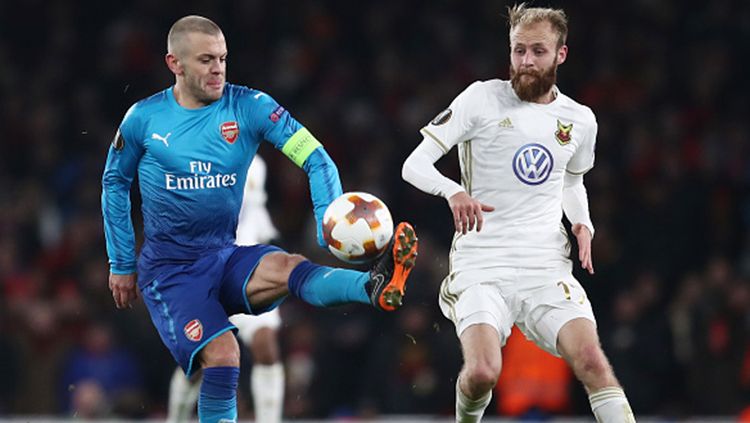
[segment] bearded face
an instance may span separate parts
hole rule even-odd
[[[529,102],[548,103],[554,98],[551,90],[555,83],[557,67],[564,62],[567,56],[567,46],[560,42],[560,36],[552,27],[550,22],[546,21],[521,25],[512,29],[510,35],[511,46],[510,57],[510,74],[512,87],[517,95],[521,100]]]
[[[510,68],[510,79],[512,87],[519,98],[524,101],[531,102],[535,101],[547,93],[553,86],[556,82],[557,63],[554,64],[545,69],[540,70],[531,68],[525,68],[515,69],[511,63]]]

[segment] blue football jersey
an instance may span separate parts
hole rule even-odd
[[[221,98],[210,105],[196,109],[187,109],[177,104],[171,87],[136,103],[129,109],[109,150],[103,177],[102,207],[107,248],[112,272],[122,274],[136,272],[135,236],[130,215],[130,187],[137,170],[140,187],[144,228],[144,243],[141,253],[139,271],[161,264],[195,259],[208,250],[216,250],[233,244],[248,166],[262,141],[267,140],[280,150],[290,138],[304,128],[268,94],[242,86],[227,84]]]

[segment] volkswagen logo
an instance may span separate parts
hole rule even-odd
[[[513,161],[513,169],[515,174],[521,182],[530,185],[538,185],[544,183],[548,178],[552,170],[554,162],[552,155],[548,149],[542,145],[537,143],[532,143],[521,146],[514,156]]]

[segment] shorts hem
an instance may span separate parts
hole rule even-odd
[[[236,329],[235,325],[231,324],[226,327],[218,331],[213,335],[205,340],[197,347],[193,351],[188,362],[188,366],[186,371],[186,375],[189,379],[193,372],[193,362],[196,354],[200,352],[207,344],[219,336],[223,334],[228,331]]]
[[[247,310],[247,314],[256,315],[252,308],[250,304],[249,299],[247,292],[247,286],[253,274],[263,258],[269,254],[284,251],[278,248],[274,248],[260,256],[254,266],[250,269],[242,286],[242,290],[244,302]],[[283,299],[278,300],[262,312],[270,311],[278,306],[282,302],[285,297],[281,298]]]

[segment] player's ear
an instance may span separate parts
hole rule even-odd
[[[558,65],[564,63],[567,57],[568,49],[567,45],[563,45],[558,49],[557,54],[557,63]]]
[[[182,75],[183,71],[182,66],[179,59],[172,53],[167,53],[165,57],[165,61],[169,69],[176,75]]]

